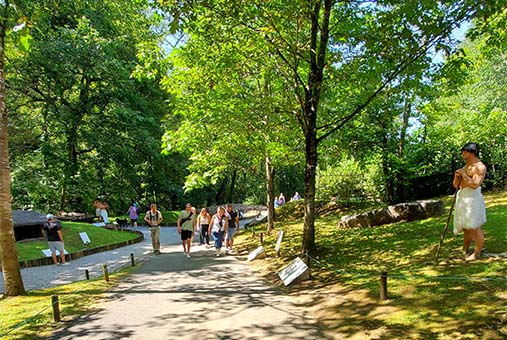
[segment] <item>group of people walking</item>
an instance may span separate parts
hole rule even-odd
[[[210,215],[207,208],[202,208],[199,214],[197,214],[197,209],[187,202],[184,210],[179,213],[177,221],[177,230],[180,235],[183,249],[183,255],[189,258],[194,237],[196,231],[199,230],[200,245],[204,245],[208,248],[212,247],[209,239],[213,240],[213,246],[217,257],[222,255],[222,250],[225,240],[225,253],[231,254],[235,253],[233,247],[235,234],[239,231],[239,212],[233,208],[233,204],[227,204],[225,208],[220,205],[214,215]],[[160,254],[160,225],[163,219],[162,214],[157,208],[157,204],[153,203],[144,218],[150,229],[153,251],[155,255]]]
[[[484,234],[481,227],[486,223],[486,211],[481,189],[486,173],[486,166],[479,160],[479,146],[475,143],[467,143],[461,150],[461,156],[465,162],[465,166],[455,171],[452,185],[457,189],[454,223],[454,234],[464,233],[463,250],[468,261],[478,259],[484,243]],[[225,240],[225,253],[233,253],[234,237],[239,230],[239,212],[234,209],[232,204],[218,207],[215,214],[211,216],[206,208],[201,208],[199,215],[191,204],[187,203],[184,210],[180,212],[177,221],[177,228],[180,235],[183,248],[183,254],[189,258],[193,240],[196,230],[199,230],[200,244],[211,248],[210,240],[212,238],[216,256],[221,256]],[[60,222],[51,214],[47,214],[47,221],[43,228],[46,233],[54,264],[65,264],[63,237]],[[154,255],[160,254],[160,225],[163,219],[162,213],[157,208],[157,204],[152,203],[143,220],[149,225]],[[109,207],[106,202],[96,199],[94,203],[96,214],[104,224],[108,223],[107,211]],[[133,202],[128,212],[133,227],[137,225],[137,220],[140,214],[137,204]],[[285,203],[285,199],[282,193],[276,201]],[[475,244],[472,252],[468,251],[473,241]],[[57,257],[58,251],[62,262],[59,263]],[[293,199],[300,199],[298,192]]]

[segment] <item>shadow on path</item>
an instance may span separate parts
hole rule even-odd
[[[322,329],[303,309],[292,304],[287,296],[252,272],[246,264],[233,257],[213,257],[213,251],[200,248],[193,253],[191,258],[184,257],[179,246],[170,246],[162,255],[152,258],[140,267],[122,283],[111,290],[92,313],[66,324],[53,335],[52,339],[189,339],[193,340],[224,339],[326,339]]]

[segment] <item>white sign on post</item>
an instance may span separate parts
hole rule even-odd
[[[79,235],[84,244],[92,243],[91,242],[91,241],[88,236],[86,232],[80,232]]]
[[[283,230],[280,230],[278,233],[278,237],[275,248],[275,252],[278,256],[280,250],[282,238],[283,238]]]
[[[248,261],[252,261],[253,260],[257,257],[262,253],[264,252],[264,250],[263,246],[261,246],[259,247],[250,253],[248,257]]]
[[[46,249],[42,250],[42,251],[46,257],[51,257],[52,255],[51,250],[49,249]],[[57,249],[56,251],[56,255],[59,256],[60,254],[60,253]],[[64,248],[64,254],[67,255],[68,253]]]
[[[278,274],[280,278],[283,282],[285,286],[289,285],[291,283],[297,278],[308,270],[308,267],[298,256],[293,262],[286,267],[280,271],[279,270]]]

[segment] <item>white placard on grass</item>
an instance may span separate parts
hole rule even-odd
[[[275,253],[278,254],[279,254],[280,249],[283,236],[283,230],[280,230],[278,233],[278,237],[275,248]]]
[[[291,283],[300,276],[308,270],[308,267],[298,256],[293,262],[280,271],[279,270],[278,274],[280,278],[283,282],[285,286],[289,285]]]
[[[250,253],[248,257],[248,261],[251,261],[258,257],[260,254],[264,253],[264,249],[262,245],[251,252]]]
[[[91,243],[91,239],[90,241],[89,237],[86,232],[80,232],[79,234],[81,239],[85,245],[86,244]]]
[[[50,249],[43,249],[42,251],[46,257],[50,257],[52,256],[51,251]],[[59,256],[60,254],[60,253],[57,249],[56,251],[56,255]],[[67,255],[68,253],[64,248],[64,254]]]
[[[93,223],[91,224],[97,227],[104,227],[107,225],[103,222],[99,222],[97,223]]]

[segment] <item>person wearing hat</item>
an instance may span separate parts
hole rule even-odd
[[[47,222],[44,224],[43,229],[46,233],[49,247],[51,251],[53,261],[56,266],[60,264],[57,259],[56,251],[58,250],[60,254],[61,264],[65,265],[69,263],[65,261],[63,234],[61,229],[61,225],[60,221],[54,218],[54,215],[50,214],[46,214]]]

